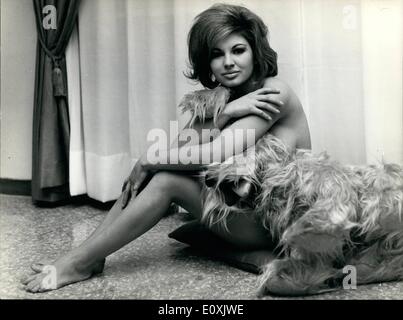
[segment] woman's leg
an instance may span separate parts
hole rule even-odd
[[[90,277],[93,273],[96,263],[146,232],[151,228],[163,217],[171,202],[175,202],[197,217],[201,216],[201,187],[199,182],[185,176],[167,172],[160,172],[155,175],[144,189],[136,198],[131,200],[127,207],[119,213],[119,200],[113,208],[113,216],[109,215],[111,223],[106,225],[79,246],[57,260],[48,268],[46,274],[43,269],[38,273],[27,278],[24,282],[27,291],[38,292],[59,288],[70,283],[84,280]],[[49,282],[49,270],[54,270],[54,280]]]
[[[123,194],[117,200],[109,211],[104,219],[101,223],[92,233],[86,240],[87,241],[91,239],[95,236],[102,232],[106,226],[112,224],[115,219],[122,214],[123,210],[122,209],[122,204]],[[102,273],[104,268],[105,258],[101,260],[96,262],[93,267],[94,267],[93,273],[95,274]],[[35,263],[31,265],[32,270],[36,272],[41,272],[45,264],[43,263]]]
[[[122,193],[109,211],[107,215],[100,225],[94,231],[89,237],[87,240],[93,237],[101,232],[106,226],[111,224],[122,212],[122,205],[123,195]],[[147,179],[148,183],[152,177],[148,178]]]

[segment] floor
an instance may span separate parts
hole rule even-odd
[[[23,291],[18,281],[29,272],[29,264],[39,261],[50,262],[61,254],[80,244],[95,228],[102,220],[107,212],[105,208],[90,204],[70,204],[54,208],[40,208],[33,205],[29,197],[19,196],[0,195],[0,299],[162,299],[166,300],[177,299],[220,299],[249,300],[256,299],[257,276],[229,266],[219,261],[215,261],[201,255],[192,253],[185,245],[167,237],[167,234],[186,221],[186,215],[181,213],[164,218],[154,229],[115,253],[107,259],[104,273],[87,281],[70,285],[52,292],[37,294],[33,294]],[[353,290],[345,290],[299,299],[403,299],[403,282],[394,282],[359,287]],[[280,299],[270,295],[261,299]]]

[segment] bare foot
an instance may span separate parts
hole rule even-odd
[[[72,262],[72,259],[63,257],[52,264],[48,264],[36,263],[31,265],[31,269],[36,273],[27,277],[21,283],[25,285],[24,290],[33,293],[38,293],[58,289],[69,284],[85,280],[95,275],[102,273],[104,268],[105,259],[97,262],[87,268],[80,267]]]

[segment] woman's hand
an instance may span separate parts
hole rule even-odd
[[[146,179],[150,172],[144,168],[143,163],[142,157],[136,162],[136,163],[129,177],[125,181],[122,187],[122,209],[124,209],[130,201],[130,200],[135,198],[138,193],[141,186]]]
[[[273,98],[271,95],[280,93],[280,91],[276,89],[266,88],[262,88],[257,90],[243,96],[231,102],[226,105],[223,112],[223,116],[229,118],[240,118],[245,116],[254,114],[263,118],[269,121],[273,119],[272,118],[269,113],[273,112],[276,113],[280,113],[279,107],[283,106],[283,102]]]

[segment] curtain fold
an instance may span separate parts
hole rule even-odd
[[[75,23],[77,16],[80,0],[33,0],[33,4],[36,20],[38,40],[36,56],[36,67],[33,120],[32,179],[32,199],[37,202],[53,202],[70,198],[69,187],[69,172],[68,167],[70,142],[70,129],[68,107],[65,50]],[[50,12],[43,9],[47,6],[53,6],[56,19],[55,28],[45,28],[43,21]]]

